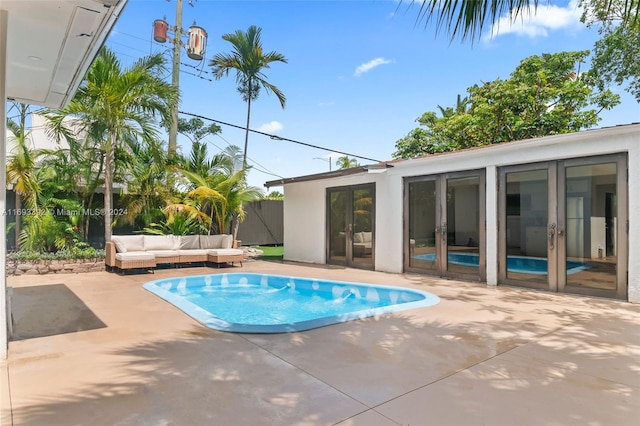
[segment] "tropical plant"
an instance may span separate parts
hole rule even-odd
[[[468,1],[464,0],[452,1],[428,0],[411,0],[409,4],[419,3],[418,19],[427,23],[435,21],[437,32],[446,29],[450,34],[452,39],[459,36],[463,39],[478,39],[487,25],[495,25],[502,16],[508,16],[512,22],[536,11],[540,2],[539,0],[480,0]],[[638,0],[585,0],[580,3],[596,3],[601,10],[609,12],[617,8],[624,21],[636,23],[639,21],[640,11]],[[550,0],[543,3],[551,4]]]
[[[232,233],[236,235],[234,230],[228,226],[235,219],[242,221],[246,215],[242,206],[244,202],[252,201],[259,198],[261,194],[260,188],[246,186],[246,173],[248,168],[237,170],[237,164],[236,160],[239,148],[235,146],[231,146],[222,152],[214,156],[211,161],[207,162],[208,168],[203,167],[200,163],[192,163],[190,168],[181,169],[181,173],[186,178],[188,191],[183,204],[196,207],[211,218],[212,222],[210,232],[217,233]],[[204,153],[200,152],[197,158],[206,158],[206,146],[200,148]]]
[[[261,195],[260,198],[262,200],[284,200],[284,194],[278,191],[274,190],[266,194]]]
[[[421,132],[414,132],[396,142],[396,151],[392,154],[394,158],[409,158],[426,153],[436,153],[471,147],[531,138],[554,134],[568,133],[591,127],[598,123],[600,111],[611,108],[619,103],[619,97],[608,90],[598,91],[595,83],[589,72],[581,72],[580,65],[588,55],[588,51],[545,54],[524,59],[507,80],[498,79],[468,88],[470,106],[466,111],[440,117],[434,112],[426,112],[417,120],[425,129]]]
[[[91,211],[95,211],[103,207],[102,200],[96,198],[97,189],[104,184],[104,157],[101,150],[88,138],[77,138],[71,137],[66,140],[68,148],[59,147],[58,149],[40,150],[38,176],[47,193],[64,194],[68,197],[76,199],[80,202],[81,208],[80,218],[83,241],[88,240],[90,222],[99,218],[97,216],[85,213]]]
[[[35,213],[37,206],[37,200],[40,193],[40,186],[36,176],[36,153],[31,150],[28,145],[28,140],[30,132],[26,130],[26,120],[28,112],[28,105],[22,104],[13,104],[18,113],[19,121],[16,122],[7,118],[7,128],[10,132],[9,143],[11,147],[9,155],[7,157],[6,174],[6,179],[8,184],[12,185],[15,192],[15,221],[16,249],[20,250],[21,219],[22,221],[23,201],[27,212]]]
[[[459,93],[457,96],[456,103],[455,107],[443,107],[437,104],[437,107],[443,117],[447,117],[451,116],[455,114],[461,114],[466,113],[470,102],[468,97],[463,98]]]
[[[238,91],[247,105],[247,114],[243,160],[243,167],[247,168],[247,151],[250,126],[251,102],[259,97],[260,89],[264,88],[267,93],[271,92],[275,94],[284,110],[286,102],[286,96],[276,86],[268,82],[263,70],[270,68],[272,62],[288,62],[285,56],[275,51],[264,53],[261,39],[261,28],[251,25],[246,32],[239,30],[234,33],[223,34],[222,38],[232,44],[232,52],[216,54],[209,63],[216,79],[227,76],[231,70],[236,71],[236,82]]]
[[[130,223],[139,222],[142,227],[148,226],[163,219],[162,208],[175,201],[175,196],[171,188],[166,185],[168,172],[166,165],[168,164],[168,154],[164,146],[160,141],[151,139],[147,140],[135,139],[126,141],[127,150],[123,153],[126,157],[124,170],[126,170],[127,176],[126,182],[127,190],[121,197],[120,202],[124,215],[117,217],[116,222],[120,220],[124,223]]]
[[[354,158],[349,158],[347,155],[339,157],[336,161],[336,166],[340,169],[346,169],[350,168],[357,167],[360,165],[356,159]]]
[[[62,249],[70,249],[82,242],[82,234],[80,230],[81,217],[80,203],[76,200],[65,196],[59,197],[49,193],[43,192],[39,198],[35,214],[25,215],[24,220],[24,226],[20,233],[19,238],[20,247],[26,250],[45,252],[55,252]]]
[[[161,235],[190,235],[207,233],[210,225],[210,218],[200,212],[196,209],[174,205],[170,205],[162,210],[164,217],[162,221],[157,223],[152,223],[143,229],[144,234]]]
[[[72,132],[63,125],[62,118],[72,117],[74,127],[99,148],[104,159],[104,209],[105,241],[110,241],[112,232],[113,188],[115,168],[115,156],[120,141],[140,137],[147,140],[156,139],[158,135],[158,126],[155,116],[159,115],[163,122],[171,122],[170,109],[178,100],[178,90],[164,81],[161,74],[164,70],[165,60],[161,53],[142,58],[129,67],[124,69],[113,52],[104,47],[97,56],[75,96],[68,106],[62,110],[52,111],[46,114],[51,123],[51,132],[56,135],[65,135],[68,140],[77,137],[77,133]]]

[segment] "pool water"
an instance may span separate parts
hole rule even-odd
[[[173,304],[195,319],[212,328],[227,331],[255,333],[275,333],[300,331],[336,323],[415,308],[436,305],[440,298],[429,293],[406,288],[261,274],[229,273],[169,278],[143,284],[144,288]]]
[[[548,263],[546,258],[518,256],[508,256],[507,261],[507,268],[508,272],[533,274],[538,275],[543,275],[547,274],[548,268]],[[479,263],[479,255],[474,253],[448,253],[448,262],[454,264],[478,267]],[[566,261],[567,270],[567,274],[572,274],[590,268],[587,263],[575,261]],[[435,261],[436,257],[434,252],[429,254],[425,254],[413,256],[415,260]]]

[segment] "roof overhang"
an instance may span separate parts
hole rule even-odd
[[[6,11],[8,19],[7,32],[6,84],[8,100],[18,102],[54,108],[64,107],[74,95],[94,59],[117,20],[128,0],[1,0],[0,9]]]
[[[386,162],[381,163],[361,166],[345,169],[341,169],[334,171],[296,177],[279,179],[267,182],[263,185],[267,188],[275,187],[293,183],[314,181],[339,177],[363,173],[373,173],[377,174],[386,172],[387,169],[394,167],[393,165]]]

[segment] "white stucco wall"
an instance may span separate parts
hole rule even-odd
[[[394,167],[381,174],[361,174],[284,184],[284,233],[285,259],[304,262],[325,263],[326,188],[376,182],[375,270],[400,273],[403,269],[403,178],[408,177],[471,170],[486,169],[486,236],[487,284],[497,285],[498,231],[497,223],[498,187],[497,171],[499,167],[537,162],[620,153],[628,153],[629,237],[628,264],[628,301],[640,302],[640,220],[636,218],[640,208],[640,124],[634,124],[515,142],[459,152],[395,162]]]

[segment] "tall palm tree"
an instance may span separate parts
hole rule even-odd
[[[232,44],[232,52],[216,54],[209,63],[216,79],[227,76],[232,69],[236,72],[237,89],[248,106],[247,111],[246,129],[243,160],[243,167],[247,167],[247,153],[251,108],[251,102],[257,99],[261,88],[276,95],[283,109],[286,103],[286,97],[278,88],[267,81],[263,70],[270,68],[271,62],[279,62],[288,63],[287,59],[281,54],[275,51],[264,53],[261,40],[261,28],[251,25],[246,32],[239,30],[232,34],[226,34],[221,37]]]
[[[474,39],[480,36],[486,25],[495,25],[502,16],[508,15],[513,22],[525,13],[535,11],[541,0],[452,0],[448,1],[434,0],[404,0],[411,4],[420,3],[418,19],[423,19],[426,23],[435,19],[437,29],[441,30],[444,26],[454,39],[458,35],[463,39]],[[605,10],[622,6],[624,19],[633,21],[639,19],[640,9],[638,5],[639,0],[601,0]],[[550,0],[543,2],[549,4]]]
[[[28,210],[35,211],[37,207],[37,198],[40,193],[40,186],[36,177],[35,162],[35,153],[29,148],[28,141],[30,132],[26,130],[26,120],[29,106],[24,104],[13,104],[18,111],[19,121],[16,122],[7,118],[7,128],[13,136],[9,140],[15,144],[12,148],[7,160],[6,170],[8,183],[13,185],[15,193],[15,206],[16,212],[21,212],[23,199]],[[21,218],[22,214],[15,214],[15,232],[16,238],[15,243],[16,249],[20,249]]]
[[[159,126],[155,116],[160,115],[160,122],[171,122],[171,108],[178,100],[178,91],[172,85],[164,81],[161,75],[165,70],[165,59],[159,54],[148,56],[140,59],[128,68],[124,68],[113,52],[105,47],[100,52],[89,70],[85,79],[74,98],[66,108],[46,114],[52,123],[52,131],[57,134],[66,133],[61,117],[69,116],[74,118],[74,123],[87,138],[100,146],[104,160],[104,182],[105,186],[104,207],[105,242],[111,240],[112,228],[113,190],[115,156],[119,141],[140,137],[144,139],[157,139]]]

